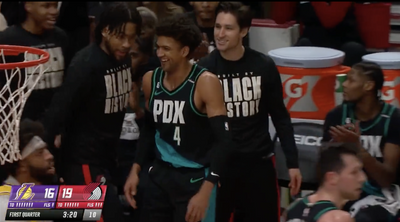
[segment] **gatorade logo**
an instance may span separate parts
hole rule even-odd
[[[283,94],[284,102],[288,110],[292,112],[315,112],[319,110],[316,104],[313,99],[312,92],[313,94],[313,89],[317,83],[320,78],[319,76],[309,76],[293,75],[281,74],[281,76],[283,87]]]
[[[397,106],[399,103],[396,98],[399,94],[400,90],[400,77],[398,77],[390,75],[391,76],[385,76],[385,81],[382,88],[382,92],[381,99],[386,102]]]
[[[303,97],[307,91],[308,85],[307,83],[303,83],[301,77],[294,76],[290,78],[283,82],[284,90],[284,91],[283,95],[284,99],[288,99],[286,106],[289,110],[301,97]]]

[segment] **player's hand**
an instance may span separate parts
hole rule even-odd
[[[186,216],[185,218],[186,222],[195,222],[202,221],[205,217],[206,212],[209,204],[209,200],[210,196],[199,192],[191,198],[188,205],[187,210]]]
[[[57,148],[60,148],[61,146],[61,135],[57,135],[55,138],[54,142],[54,146]]]
[[[208,55],[209,53],[209,41],[207,36],[204,32],[203,34],[203,38],[201,43],[196,49],[193,54],[193,60],[196,62],[200,59]]]
[[[358,121],[352,126],[347,125],[343,126],[331,126],[329,132],[332,138],[335,142],[342,142],[355,143],[359,143],[360,141],[360,136],[361,134],[359,126],[359,122]]]
[[[129,176],[126,181],[124,188],[124,191],[125,197],[129,204],[135,209],[137,208],[137,205],[135,200],[133,196],[135,196],[137,193],[137,187],[139,183],[139,178],[137,173],[132,170]]]
[[[300,190],[301,186],[302,178],[300,170],[297,168],[292,168],[294,169],[289,169],[290,182],[288,186],[290,188],[290,192],[292,196],[294,196],[298,194]]]

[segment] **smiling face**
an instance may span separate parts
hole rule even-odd
[[[166,72],[170,72],[176,69],[182,62],[186,62],[188,60],[187,56],[189,52],[189,47],[185,46],[182,46],[182,44],[171,37],[162,36],[158,36],[156,46],[157,44],[157,55],[160,60],[162,69]]]
[[[58,6],[58,2],[26,2],[25,4],[25,8],[27,12],[27,17],[30,18],[41,28],[45,30],[52,29],[55,27],[56,21],[59,14]]]
[[[241,29],[237,21],[237,19],[232,13],[219,12],[216,18],[216,21],[214,29],[214,38],[216,42],[217,49],[222,52],[225,52],[235,48],[242,47],[242,39],[246,36],[248,29],[246,28]]]

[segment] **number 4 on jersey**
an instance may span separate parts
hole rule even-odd
[[[177,126],[176,125],[174,133],[173,140],[176,141],[177,145],[180,146],[181,139],[180,134],[180,128],[181,127]]]

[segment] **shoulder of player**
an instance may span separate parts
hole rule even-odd
[[[14,25],[8,27],[4,30],[0,32],[0,40],[2,43],[3,44],[15,44],[11,42],[14,42],[19,40],[21,35],[18,29],[19,28]]]
[[[57,26],[55,26],[54,30],[54,34],[56,38],[61,38],[59,37],[63,38],[67,38],[67,35],[65,31]]]
[[[197,86],[213,84],[213,83],[217,83],[220,84],[218,77],[213,73],[209,71],[203,71],[199,76],[196,82],[196,84]]]
[[[246,54],[252,61],[257,62],[263,62],[260,64],[265,65],[271,65],[271,64],[275,65],[274,60],[273,62],[272,58],[265,54],[255,50],[248,47],[246,47]]]
[[[201,58],[196,64],[200,66],[208,69],[213,68],[211,67],[215,64],[217,57],[218,54],[219,56],[219,52],[216,48],[216,50],[214,50],[206,56]]]
[[[98,52],[93,50],[93,46],[94,45],[90,44],[89,45],[85,47],[80,50],[74,55],[70,64],[70,66],[78,66],[80,70],[82,66],[84,68],[88,68],[95,67],[99,65],[98,62],[97,57],[98,59],[98,55],[95,54]]]
[[[9,195],[11,193],[11,189],[12,189],[10,185],[3,185],[1,186],[0,187],[0,196],[7,195]]]
[[[340,210],[331,210],[322,215],[318,220],[318,222],[354,222],[354,220],[348,212]]]
[[[325,120],[330,119],[330,120],[340,118],[342,117],[343,109],[344,109],[344,105],[342,104],[340,105],[339,105],[330,110],[327,114],[325,118]]]

